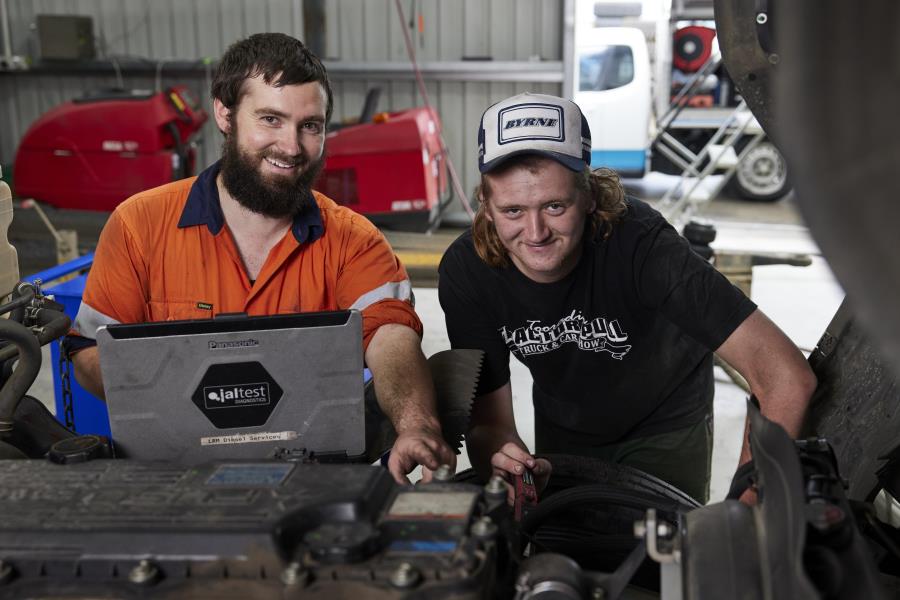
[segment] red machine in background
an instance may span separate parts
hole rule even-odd
[[[337,202],[365,215],[377,225],[399,229],[424,231],[438,215],[448,190],[446,161],[440,139],[441,124],[437,114],[425,108],[415,108],[392,113],[373,113],[379,90],[370,90],[359,124],[346,126],[330,130],[326,143],[326,164],[314,188]]]
[[[60,105],[42,116],[28,129],[19,146],[14,165],[16,196],[31,197],[60,208],[109,211],[131,195],[193,174],[196,160],[192,139],[208,118],[184,86],[176,86],[163,92],[155,93],[120,90],[98,92]]]
[[[33,198],[63,209],[110,211],[131,195],[194,174],[196,158],[192,139],[208,118],[183,85],[158,94],[116,90],[97,93],[58,106],[41,117],[27,131],[18,148],[14,167],[16,196]],[[369,217],[376,224],[393,228],[424,231],[436,220],[448,195],[447,167],[440,136],[441,124],[436,113],[424,107],[389,113],[374,113],[381,89],[375,88],[369,92],[361,115],[355,125],[330,125],[326,143],[327,161],[314,187],[337,202]]]
[[[712,53],[713,41],[716,36],[716,29],[700,26],[688,26],[678,29],[674,34],[674,46],[673,67],[685,73],[693,73],[700,69],[709,58]]]

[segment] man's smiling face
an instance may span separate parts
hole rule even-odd
[[[574,173],[551,159],[536,159],[534,166],[515,166],[485,176],[491,192],[487,205],[487,217],[493,224],[500,240],[513,263],[525,276],[539,283],[548,283],[560,280],[573,270],[579,259],[586,221],[595,207],[594,201],[586,198],[576,190]]]
[[[324,88],[316,82],[277,87],[265,83],[261,76],[246,79],[238,106],[230,110],[215,100],[215,117],[220,128],[227,133],[223,150],[222,175],[224,186],[237,201],[250,210],[273,217],[291,216],[310,207],[309,191],[324,162],[325,119],[327,98]]]

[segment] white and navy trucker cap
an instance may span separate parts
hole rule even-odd
[[[478,134],[479,152],[479,168],[481,173],[489,172],[513,156],[525,154],[538,154],[555,160],[573,171],[580,171],[591,163],[591,137],[589,127],[578,106],[571,101],[550,95],[524,93],[506,99],[491,106],[483,114]]]

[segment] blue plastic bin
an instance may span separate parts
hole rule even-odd
[[[87,275],[80,274],[73,278],[59,283],[54,282],[67,275],[88,269],[93,261],[93,252],[77,259],[23,278],[27,283],[40,279],[44,293],[53,294],[56,300],[65,306],[65,312],[74,321],[81,302]],[[78,384],[72,372],[70,379],[70,386],[72,393],[74,428],[79,434],[97,434],[110,436],[109,420],[105,402],[90,393]],[[51,344],[51,352],[55,402],[57,419],[65,424],[61,374],[59,369],[60,349],[59,342],[54,340]]]

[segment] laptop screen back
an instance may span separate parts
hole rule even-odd
[[[357,310],[258,317],[228,316],[207,320],[119,325],[101,328],[97,336],[101,366],[116,456],[191,464],[208,460],[243,458],[255,459],[271,456],[277,448],[315,452],[345,452],[349,457],[361,455],[365,449],[362,339],[362,316]]]

